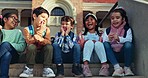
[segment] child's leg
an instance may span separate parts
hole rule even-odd
[[[0,45],[0,53],[4,54],[0,57],[0,72],[1,72],[1,75],[0,75],[2,78],[8,78],[8,74],[9,74],[9,65],[10,65],[10,61],[11,61],[13,55],[16,55],[17,53],[16,50],[12,46],[10,43],[7,42],[4,42]],[[15,56],[15,58],[18,58],[18,56]],[[16,59],[15,59],[16,60]],[[17,59],[18,60],[18,59]],[[13,60],[12,61],[13,61]]]
[[[57,43],[53,43],[54,56],[54,63],[58,64],[62,64],[63,63],[62,56],[62,51],[58,44]]]
[[[91,40],[89,40],[85,42],[83,50],[83,61],[90,61],[91,56],[94,48],[94,42]]]
[[[94,42],[91,40],[87,40],[89,41],[85,42],[83,52],[83,63],[84,61],[83,70],[83,74],[86,76],[92,76],[92,74],[89,68],[88,62],[89,62],[94,48]]]
[[[102,43],[98,41],[99,42],[95,42],[95,51],[99,58],[101,62],[102,63],[107,62],[107,59],[104,47],[103,43]]]
[[[27,46],[26,59],[27,66],[30,68],[34,68],[33,67],[35,63],[35,58],[37,50],[37,49],[36,45],[32,44],[31,44]]]
[[[53,53],[53,49],[52,45],[48,44],[44,46],[42,50],[41,48],[41,52],[44,52],[44,63],[43,63],[45,68],[47,68],[51,66],[52,66],[52,59]]]
[[[124,67],[125,75],[128,76],[130,75],[131,76],[135,74],[131,71],[130,66],[132,62],[133,52],[133,44],[130,42],[125,42],[123,48],[124,56],[125,66]]]

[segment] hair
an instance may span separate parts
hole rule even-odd
[[[73,18],[74,17],[67,16],[63,16],[61,19],[61,24],[62,22],[63,21],[72,23],[71,24],[71,26],[73,26],[75,22]]]
[[[112,12],[112,13],[115,12],[119,12],[121,15],[123,20],[124,17],[125,19],[126,25],[129,26],[128,19],[127,14],[126,16],[126,11],[122,8],[116,8],[118,9],[114,9]]]
[[[7,19],[12,15],[14,14],[17,15],[16,13],[5,13],[0,19],[0,25],[4,26],[5,24],[3,18],[7,18]]]
[[[90,17],[92,17],[94,20],[95,18],[95,20],[97,24],[95,27],[95,30],[99,36],[100,34],[98,28],[98,20],[92,15],[88,15],[87,18],[86,16],[83,22],[83,23],[85,30],[83,34],[84,35],[86,35],[88,31],[88,29],[85,24],[86,20]]]
[[[42,7],[38,7],[33,10],[33,14],[36,14],[37,18],[40,14],[44,13],[48,13],[47,14],[49,17],[49,12],[45,9]],[[34,22],[33,16],[32,19]]]

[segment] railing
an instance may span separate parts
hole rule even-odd
[[[118,3],[119,2],[116,2],[109,12],[106,14],[100,22],[99,25],[100,28],[102,28],[102,23],[106,20],[104,19],[108,19],[107,18],[113,10],[117,7]]]

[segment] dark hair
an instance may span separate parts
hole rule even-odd
[[[126,11],[122,8],[118,8],[114,10],[113,9],[112,13],[115,12],[119,12],[121,15],[123,20],[124,17],[125,19],[127,27],[128,25],[129,27],[128,18],[126,14]]]
[[[45,9],[42,7],[38,7],[33,10],[33,14],[36,14],[37,18],[40,14],[44,13],[48,13],[47,14],[49,17],[49,12]],[[33,17],[32,20],[34,20]]]
[[[16,13],[5,13],[2,17],[1,19],[0,17],[0,25],[4,26],[5,23],[4,22],[3,18],[7,18],[8,19],[10,17],[12,17],[10,16],[14,14],[17,15]]]
[[[84,35],[86,35],[88,31],[88,29],[85,24],[85,22],[90,16],[91,18],[92,16],[93,20],[94,18],[97,24],[95,27],[95,30],[99,36],[98,24],[98,20],[92,15],[90,15],[86,17],[83,22],[85,30],[83,34]]]
[[[75,21],[74,21],[73,17],[68,16],[64,16],[61,18],[61,22],[64,21],[72,23],[70,24],[73,25],[74,25]]]

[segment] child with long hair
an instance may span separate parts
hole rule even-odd
[[[109,74],[108,70],[109,66],[106,62],[107,62],[107,60],[105,50],[102,42],[100,41],[99,41],[101,37],[99,35],[97,20],[97,18],[94,14],[90,13],[86,15],[84,19],[84,24],[85,30],[83,34],[81,32],[79,35],[79,43],[83,49],[83,61],[84,63],[83,68],[83,72],[84,76],[92,76],[92,74],[89,68],[88,62],[89,64],[91,56],[93,52],[94,51],[95,51],[100,60],[102,65],[100,70],[99,75],[104,76],[108,76]]]
[[[18,25],[19,22],[18,17],[15,13],[7,13],[5,14],[2,16],[1,15],[0,21],[1,19],[0,24],[3,26],[0,26],[1,37],[0,39],[1,39],[0,43],[1,41],[0,48],[0,78],[9,78],[8,73],[9,75],[9,67],[10,63],[14,63],[18,62],[19,58],[19,54],[23,52],[26,46],[26,44],[22,33],[21,30],[17,29],[14,28]]]
[[[126,11],[121,7],[119,7],[115,9],[111,14],[110,18],[111,22],[111,26],[108,28],[106,30],[103,35],[103,39],[104,45],[106,52],[107,56],[109,60],[113,66],[115,71],[113,72],[112,76],[124,76],[125,73],[125,76],[130,75],[134,75],[130,68],[131,63],[132,63],[133,50],[132,37],[133,39],[132,32],[131,28],[128,23],[128,19],[126,15]],[[122,61],[124,59],[125,64],[124,69],[119,65],[119,61]]]

